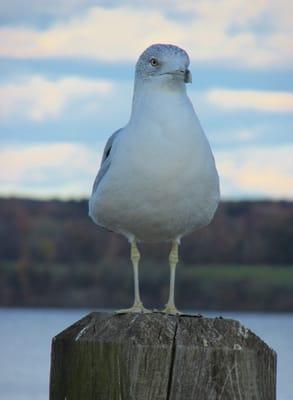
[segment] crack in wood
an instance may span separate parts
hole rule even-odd
[[[174,333],[171,350],[171,356],[169,374],[168,378],[167,393],[166,400],[170,400],[172,384],[173,380],[174,367],[175,363],[176,349],[176,336],[179,323],[179,319],[176,318],[176,321],[174,329]]]

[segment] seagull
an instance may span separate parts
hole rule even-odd
[[[169,255],[170,277],[169,298],[163,312],[174,315],[179,313],[174,302],[175,271],[178,260],[178,249],[182,237],[209,224],[213,217],[218,205],[220,196],[218,175],[212,151],[187,94],[185,84],[193,82],[189,68],[189,57],[185,50],[171,44],[154,44],[147,48],[138,59],[136,66],[131,116],[127,125],[113,133],[106,143],[99,171],[94,182],[92,193],[89,202],[89,216],[98,225],[125,236],[130,244],[130,253],[134,274],[134,291],[135,297],[133,306],[128,309],[117,311],[123,313],[144,313],[150,311],[144,307],[140,297],[138,268],[140,257],[137,242],[171,242],[171,250]]]

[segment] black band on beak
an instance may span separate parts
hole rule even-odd
[[[184,75],[184,82],[187,83],[192,83],[192,75],[191,73],[187,68]]]

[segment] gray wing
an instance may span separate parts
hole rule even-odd
[[[108,140],[105,146],[99,171],[95,179],[93,186],[92,193],[94,193],[97,189],[100,182],[108,170],[110,166],[111,162],[111,152],[112,146],[119,133],[122,129],[122,128],[113,133]]]

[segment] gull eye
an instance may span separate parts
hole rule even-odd
[[[159,64],[157,60],[158,59],[153,58],[151,58],[149,62],[153,67],[159,66],[157,65]]]

